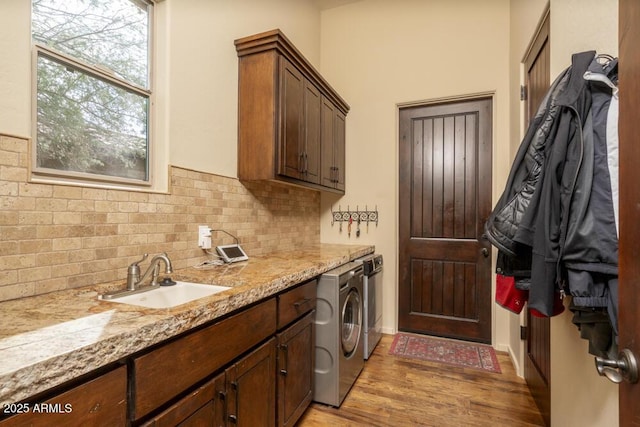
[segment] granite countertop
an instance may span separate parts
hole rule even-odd
[[[286,252],[273,253],[266,256],[252,257],[248,261],[205,269],[188,268],[176,271],[171,277],[177,280],[231,286],[229,290],[169,309],[151,309],[125,304],[98,300],[98,295],[112,289],[124,288],[124,281],[57,292],[0,303],[0,406],[20,401],[118,360],[245,306],[273,295],[289,287],[357,258],[373,252],[374,246],[321,244]]]

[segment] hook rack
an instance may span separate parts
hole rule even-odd
[[[332,227],[335,222],[347,222],[351,219],[352,222],[359,222],[366,223],[368,227],[370,222],[375,224],[377,227],[379,218],[378,209],[377,211],[377,204],[375,210],[368,210],[367,206],[362,212],[357,206],[355,211],[350,210],[348,205],[347,210],[343,211],[340,206],[337,211],[332,210]]]

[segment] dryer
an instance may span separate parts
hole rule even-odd
[[[321,275],[318,285],[315,324],[316,331],[314,401],[339,407],[359,375],[364,365],[363,324],[363,268],[361,263],[351,262]]]
[[[364,317],[363,326],[364,356],[365,360],[369,358],[382,336],[382,284],[383,258],[381,254],[373,254],[354,260],[363,264],[363,297]]]

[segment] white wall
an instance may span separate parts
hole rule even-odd
[[[594,365],[593,356],[589,355],[587,341],[580,339],[578,330],[571,322],[571,313],[567,310],[563,314],[551,319],[551,400],[552,426],[572,426],[609,427],[618,425],[618,386],[597,375]],[[571,54],[587,50],[593,50],[618,56],[618,0],[551,0],[551,53],[550,64],[552,77],[556,76],[565,68],[570,65]]]
[[[397,1],[365,0],[322,12],[321,25],[321,72],[352,107],[347,119],[347,141],[346,196],[322,195],[321,238],[324,242],[347,243],[373,243],[385,259],[384,286],[383,327],[386,332],[396,332],[397,318],[398,146],[398,104],[485,92],[494,92],[494,194],[504,180],[509,160],[509,100],[508,96],[509,0],[489,0],[480,2],[473,0],[401,0]],[[379,225],[364,231],[360,238],[348,238],[345,228],[340,234],[338,224],[331,226],[331,209],[364,207],[379,209]],[[494,309],[493,343],[505,350],[509,340],[507,312]]]
[[[0,7],[0,132],[22,137],[30,136],[31,128],[31,104],[30,100],[31,91],[30,2],[22,0],[4,0]]]
[[[237,176],[237,56],[234,44],[235,39],[280,27],[284,33],[316,68],[320,69],[320,17],[318,8],[313,1],[281,0],[167,0],[169,9],[170,45],[170,93],[169,114],[171,126],[170,133],[170,159],[173,164],[232,177]]]

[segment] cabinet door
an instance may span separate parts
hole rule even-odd
[[[312,311],[285,330],[277,335],[278,347],[278,427],[293,426],[304,412],[312,400],[313,390],[315,344],[314,325],[313,318],[315,311]]]
[[[145,427],[167,427],[178,426],[182,427],[205,426],[221,427],[225,425],[224,410],[225,412],[225,378],[223,373],[216,377],[195,390],[179,401],[164,411],[147,422],[142,425]]]
[[[302,178],[304,162],[304,94],[305,90],[304,77],[289,61],[281,57],[280,61],[280,82],[281,86],[280,97],[280,128],[278,174],[297,179]]]
[[[336,109],[334,117],[333,128],[334,133],[333,140],[334,157],[335,177],[335,188],[344,192],[345,188],[345,121],[346,119],[343,113]]]
[[[302,179],[309,182],[318,184],[320,181],[320,157],[321,135],[321,95],[317,88],[305,78],[305,92],[304,101],[305,109],[304,113],[305,127],[305,136],[302,168],[303,172]]]
[[[335,188],[336,175],[334,161],[334,127],[333,123],[336,108],[330,100],[323,96],[321,108],[321,184],[327,187]]]
[[[328,99],[323,96],[322,103],[322,137],[321,160],[321,184],[327,187],[334,188],[344,192],[345,186],[345,115]]]
[[[121,426],[126,425],[127,399],[127,382],[126,367],[123,366],[60,394],[42,403],[20,404],[15,407],[23,413],[16,415],[0,422],[1,427],[44,426],[76,426],[80,427],[101,425],[108,426]]]
[[[264,344],[226,370],[227,408],[229,424],[242,427],[269,426],[275,426],[275,378],[276,360],[275,337]]]
[[[276,299],[272,298],[250,308],[241,311],[223,320],[180,338],[133,359],[133,380],[131,390],[133,419],[138,420],[155,410],[179,394],[185,392],[198,383],[230,363],[239,356],[274,334],[276,330],[277,307]]]

